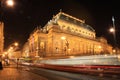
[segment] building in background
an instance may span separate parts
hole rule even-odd
[[[43,28],[39,27],[36,28],[30,35],[28,41],[29,51],[29,55],[32,57],[53,57],[68,56],[72,56],[87,55],[108,54],[112,54],[112,46],[108,44],[106,39],[102,37],[98,38],[96,37],[96,33],[94,29],[90,26],[86,24],[84,20],[81,20],[74,17],[65,13],[61,12],[59,12],[56,16],[52,16],[54,17],[49,21],[48,22]]]
[[[10,59],[21,58],[21,51],[19,50],[17,51],[12,52],[14,53],[9,54],[10,56],[9,57]]]
[[[2,22],[0,22],[0,55],[1,57],[3,52],[4,46],[4,23]]]
[[[24,57],[30,57],[29,52],[29,46],[28,42],[26,42],[23,47],[22,51],[20,52],[22,52],[21,56]]]

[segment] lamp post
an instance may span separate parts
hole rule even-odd
[[[68,52],[68,49],[69,49],[69,43],[68,40],[66,39],[66,37],[63,36],[63,37],[61,37],[61,39],[66,41],[65,44],[67,48],[67,50],[65,50],[66,51],[66,56]],[[62,45],[62,46],[64,46]],[[63,47],[62,47],[63,48]],[[65,48],[66,49],[66,48]]]
[[[114,40],[114,44],[115,52],[117,52],[116,46],[117,48],[116,37],[116,33],[115,22],[114,15],[112,18],[113,26],[108,30],[112,33],[113,33]]]
[[[4,25],[2,17],[3,15],[3,6],[6,5],[10,7],[12,7],[14,4],[13,0],[0,0],[0,30],[1,28],[0,35],[1,33],[0,38],[0,42],[1,46],[0,47],[1,52],[0,53],[0,59],[2,57],[1,54],[3,54],[4,40],[4,30],[3,32],[4,28]]]

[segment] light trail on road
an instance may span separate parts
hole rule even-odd
[[[29,71],[44,77],[48,79],[49,80],[120,80],[120,77],[117,75],[113,75],[115,74],[111,75],[107,74],[108,75],[100,73],[99,74],[93,73],[88,73],[90,74],[84,73],[76,73],[72,72],[60,71],[56,70],[46,69],[38,67],[28,66],[23,66],[28,68],[30,68],[26,70]]]

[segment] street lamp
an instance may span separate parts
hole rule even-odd
[[[3,13],[3,9],[2,9],[4,5],[4,4],[10,7],[12,7],[14,5],[14,1],[12,0],[0,0],[0,13],[1,11],[0,15],[1,21],[2,19]]]
[[[4,39],[4,30],[3,32],[4,28],[4,23],[2,18],[3,14],[3,9],[2,9],[4,5],[4,4],[10,7],[11,6],[15,5],[14,4],[13,0],[0,0],[0,30],[1,28],[0,33],[3,35],[0,35],[0,41],[1,49],[0,56],[2,52],[3,53],[4,40],[3,37]],[[1,59],[1,55],[0,57]]]
[[[112,26],[109,31],[112,33],[116,32],[115,31],[115,30]]]
[[[65,38],[67,37],[62,36],[61,39],[66,41],[65,44],[67,48],[66,52],[67,51],[68,52],[69,49],[70,51],[69,47],[69,43],[67,39]],[[65,54],[67,55],[67,53]]]
[[[116,53],[117,51],[116,46],[117,48],[116,39],[116,30],[115,25],[115,21],[114,17],[112,17],[113,27],[112,26],[109,30],[112,34],[113,32],[114,42],[114,46]]]
[[[69,43],[67,39],[65,38],[67,37],[61,37],[61,39],[66,41],[66,43],[65,43],[68,49],[69,49]]]
[[[0,0],[0,7],[3,7],[3,4],[7,4],[5,5],[10,6],[12,7],[14,5],[14,1],[12,0]]]
[[[7,2],[6,2],[8,6],[13,6],[14,4],[13,0],[7,0]]]
[[[113,34],[114,40],[114,47],[116,47],[116,31],[114,27],[112,27],[108,30]]]
[[[19,45],[18,42],[15,42],[14,45],[15,46],[17,47]]]

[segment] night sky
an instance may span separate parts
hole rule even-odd
[[[52,20],[52,16],[55,15],[62,9],[62,11],[70,15],[86,21],[86,23],[94,28],[96,32],[96,36],[98,37],[102,36],[106,38],[107,39],[109,44],[114,45],[114,41],[113,36],[109,31],[109,29],[112,25],[112,17],[113,15],[115,19],[116,35],[118,46],[120,45],[120,36],[119,38],[120,32],[120,5],[116,3],[120,3],[110,0],[108,2],[104,0],[103,1],[101,0],[100,1],[96,0],[74,0],[14,0],[15,2],[15,3],[14,7],[10,8],[10,7],[4,5],[2,8],[3,12],[2,18],[4,22],[5,27],[4,28],[5,44],[5,48],[15,41],[19,42],[21,47],[28,39],[30,33],[38,26],[42,26],[43,27],[51,18]]]

